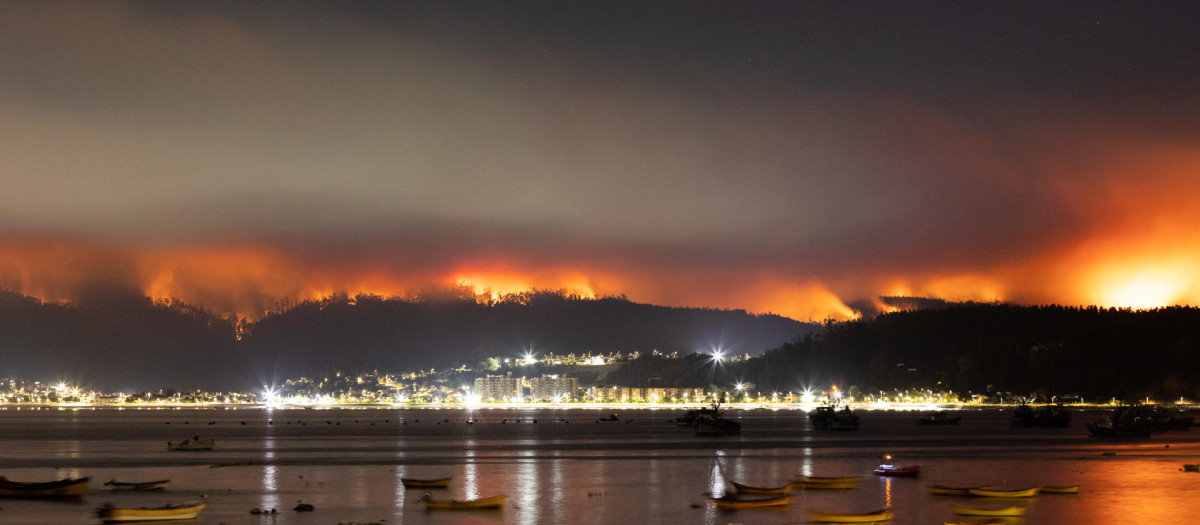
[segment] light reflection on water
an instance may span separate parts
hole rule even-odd
[[[289,507],[297,498],[318,505],[317,513],[282,512],[270,518],[271,525],[316,525],[346,521],[420,524],[471,523],[757,523],[804,523],[806,509],[863,512],[889,505],[897,515],[894,525],[938,523],[954,520],[949,504],[995,504],[926,494],[925,484],[1028,486],[1035,483],[1084,486],[1080,496],[1041,496],[1031,502],[1027,524],[1081,525],[1099,523],[1167,522],[1200,513],[1200,498],[1193,497],[1200,475],[1177,471],[1200,456],[1200,431],[1170,433],[1136,442],[1094,440],[1084,437],[1085,414],[1072,429],[1012,429],[1005,412],[965,412],[960,428],[917,427],[908,416],[865,412],[862,431],[828,434],[806,430],[802,413],[756,411],[742,416],[744,435],[702,440],[661,417],[627,424],[427,424],[436,417],[420,411],[405,427],[363,410],[275,411],[273,428],[255,411],[81,411],[76,423],[56,416],[66,412],[9,410],[0,415],[0,474],[19,481],[88,476],[98,479],[171,479],[170,497],[208,493],[210,508],[194,524],[267,523],[246,515],[250,507]],[[862,475],[860,488],[844,492],[800,491],[789,508],[774,513],[758,510],[716,511],[701,494],[724,495],[726,478],[762,485],[785,483],[797,475]],[[435,497],[463,499],[507,493],[510,503],[500,513],[430,513],[411,501],[421,494],[401,488],[400,477],[454,477],[449,491],[434,491]],[[0,522],[30,524],[92,523],[88,511],[111,495],[94,486],[92,501],[79,505],[18,500],[4,501]],[[169,453],[161,443],[210,420],[218,423],[204,428],[222,446],[211,453]],[[885,451],[925,467],[921,479],[876,478],[870,474]],[[113,502],[143,506],[147,495],[111,494]],[[261,460],[262,464],[209,469],[213,463]],[[446,410],[444,419],[463,418]],[[569,416],[594,422],[596,417]]]

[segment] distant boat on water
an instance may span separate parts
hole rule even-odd
[[[124,482],[113,479],[103,484],[114,490],[143,491],[164,490],[170,480],[161,480],[138,482]]]
[[[961,419],[962,415],[951,415],[945,412],[932,412],[926,416],[922,417],[917,420],[917,424],[922,425],[957,425]]]
[[[175,451],[191,451],[212,450],[215,444],[215,439],[201,439],[197,436],[178,442],[168,442],[168,450]]]
[[[1072,414],[1060,405],[1053,405],[1035,409],[1027,404],[1021,404],[1015,410],[1010,422],[1012,426],[1023,427],[1069,427]]]
[[[843,406],[839,408],[835,405],[823,405],[817,407],[809,414],[809,418],[814,428],[818,429],[837,430],[857,430],[859,426],[859,417],[847,406]]]
[[[1107,416],[1087,424],[1088,431],[1092,437],[1113,438],[1142,438],[1149,437],[1152,430],[1150,408],[1141,405],[1118,407]]]

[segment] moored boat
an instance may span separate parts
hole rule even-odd
[[[197,436],[178,442],[168,442],[168,450],[177,451],[189,451],[212,450],[215,444],[215,439],[201,439]]]
[[[1014,410],[1014,414],[1010,420],[1011,426],[1028,427],[1069,427],[1072,414],[1060,405],[1045,406],[1037,410],[1026,404],[1021,404]]]
[[[489,497],[470,500],[433,500],[431,494],[427,493],[421,498],[424,503],[427,510],[491,510],[502,509],[506,496],[503,494]]]
[[[1000,498],[1029,498],[1037,496],[1041,487],[1033,487],[1026,489],[1018,489],[1012,490],[989,487],[981,487],[968,489],[968,493],[973,496],[979,497]]]
[[[124,482],[113,479],[103,484],[114,490],[145,491],[164,490],[169,482],[169,480],[161,480],[138,482]]]
[[[735,489],[738,494],[757,494],[766,495],[771,494],[776,495],[790,493],[794,486],[790,484],[774,487],[770,487],[747,485],[733,481],[729,482]]]
[[[804,489],[813,490],[848,490],[856,488],[859,481],[859,477],[825,477],[803,476],[795,481],[793,485],[797,485]]]
[[[739,509],[754,508],[775,507],[788,505],[791,501],[791,496],[785,495],[763,498],[741,498],[735,495],[728,495],[718,498],[709,496],[708,501],[720,508]]]
[[[1039,486],[1039,494],[1078,494],[1080,490],[1080,486],[1076,485],[1077,486]]]
[[[1019,517],[1024,515],[1026,511],[1026,507],[1016,506],[992,509],[953,504],[951,506],[954,513],[960,515],[998,517]]]
[[[836,513],[817,511],[808,511],[809,520],[813,522],[830,523],[872,523],[892,520],[893,516],[890,510],[886,508],[866,513]]]
[[[47,482],[20,482],[8,480],[6,477],[0,476],[0,497],[37,498],[80,498],[85,495],[90,478],[68,478],[60,480]]]
[[[956,415],[952,416],[945,412],[932,412],[926,416],[918,419],[916,424],[923,425],[957,425],[961,419],[962,415]]]
[[[114,523],[156,521],[187,520],[196,518],[199,512],[205,508],[205,502],[198,500],[175,504],[157,507],[123,508],[108,504],[97,509],[97,516],[105,523]]]
[[[447,488],[452,478],[448,476],[447,478],[433,479],[423,479],[401,478],[402,485],[407,488]]]
[[[927,485],[926,488],[928,493],[936,495],[961,496],[970,496],[969,490],[973,488],[982,488],[980,487],[956,487],[940,485]]]
[[[822,405],[814,409],[809,415],[813,428],[825,430],[857,430],[859,426],[859,418],[848,406],[844,406],[840,409],[833,405]]]
[[[875,475],[891,477],[918,477],[921,471],[921,466],[901,466],[889,464],[880,464],[874,471]]]

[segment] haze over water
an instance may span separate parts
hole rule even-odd
[[[208,507],[194,523],[328,524],[343,521],[401,523],[794,523],[807,521],[806,511],[864,512],[891,505],[898,524],[941,523],[952,518],[950,503],[1004,507],[1014,500],[985,501],[927,495],[925,484],[1025,487],[1035,484],[1083,486],[1079,496],[1044,495],[1015,504],[1030,506],[1023,524],[1166,523],[1200,511],[1193,494],[1200,476],[1178,470],[1200,456],[1200,434],[1191,431],[1160,434],[1147,440],[1111,441],[1086,437],[1084,424],[1100,414],[1077,413],[1069,429],[1015,429],[1008,426],[1009,411],[966,411],[959,426],[933,427],[915,425],[916,413],[862,411],[862,428],[855,432],[814,431],[800,410],[731,410],[743,424],[742,436],[700,437],[672,423],[680,410],[623,410],[620,422],[596,422],[608,412],[579,409],[453,409],[210,410],[8,409],[0,412],[0,475],[22,482],[91,475],[92,485],[84,503],[11,499],[0,502],[0,522],[28,524],[98,523],[90,511],[106,502],[127,506],[152,506],[207,495]],[[800,475],[862,475],[860,487],[850,492],[800,491],[786,510],[715,511],[702,493],[724,490],[722,478],[758,485],[780,485]],[[428,513],[417,500],[426,491],[403,489],[401,477],[432,478],[454,476],[449,490],[432,491],[439,500],[509,495],[504,511],[480,513]],[[923,465],[920,479],[881,479],[870,474],[886,452],[894,455],[897,463]],[[159,493],[109,493],[102,484],[113,477],[125,481],[172,479],[167,491]],[[218,440],[212,452],[167,452],[165,442],[196,435]],[[254,507],[280,510],[272,517],[250,515]],[[291,511],[298,501],[315,505],[314,513]]]

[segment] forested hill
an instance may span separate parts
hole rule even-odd
[[[821,326],[772,315],[753,315],[740,310],[677,308],[641,304],[618,298],[579,299],[548,291],[514,295],[491,305],[469,301],[416,302],[367,296],[335,298],[301,304],[251,324],[239,344],[255,369],[290,376],[333,369],[358,370],[397,370],[444,367],[452,363],[477,363],[491,356],[518,358],[530,350],[537,355],[660,351],[664,353],[710,352],[717,347],[728,352],[757,354],[803,335],[821,330]]]
[[[743,311],[660,307],[615,298],[581,299],[544,292],[515,295],[491,305],[468,300],[413,301],[365,296],[299,303],[253,322],[224,319],[201,308],[175,302],[155,302],[134,290],[101,287],[82,294],[78,301],[66,304],[48,303],[0,289],[0,377],[69,381],[100,389],[130,392],[163,388],[250,389],[287,378],[333,370],[403,371],[475,363],[492,356],[519,358],[524,352],[569,354],[652,351],[688,353],[722,347],[728,352],[757,354],[822,327],[772,315],[752,315]]]
[[[999,304],[970,304],[938,309],[885,314],[874,319],[830,325],[825,333],[807,335],[746,363],[734,372],[749,380],[756,380],[761,389],[794,390],[805,385],[858,385],[863,391],[896,388],[947,388],[957,391],[984,392],[989,388],[1017,393],[1051,393],[1081,392],[1094,396],[1132,398],[1152,393],[1160,399],[1200,398],[1200,308],[1174,307],[1143,311],[1052,306],[1015,306]]]

